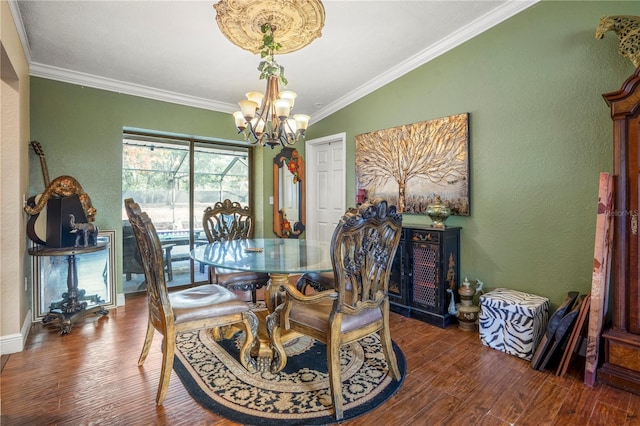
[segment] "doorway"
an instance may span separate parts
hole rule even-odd
[[[306,141],[305,148],[306,157],[307,191],[307,211],[306,215],[307,225],[306,232],[309,239],[330,242],[335,228],[346,209],[345,198],[346,168],[346,152],[345,148],[346,140],[346,133],[333,135]]]
[[[207,281],[207,272],[205,266],[194,262],[190,256],[190,251],[196,246],[208,242],[202,226],[202,216],[205,208],[227,198],[247,206],[250,202],[249,183],[250,177],[249,148],[199,140],[160,137],[125,133],[123,137],[122,199],[133,198],[149,216],[153,222],[162,245],[167,287],[190,285]],[[123,237],[123,287],[125,293],[144,291],[144,276],[136,244],[123,206],[122,211]]]

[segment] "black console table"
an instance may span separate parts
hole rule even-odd
[[[447,313],[451,295],[445,290],[450,287],[456,295],[459,287],[460,227],[434,228],[408,225],[403,227],[401,240],[395,256],[390,277],[389,290],[390,310],[405,316],[415,318],[443,328],[457,321],[456,317]]]
[[[51,303],[49,312],[44,317],[42,323],[48,323],[57,319],[61,320],[61,330],[60,334],[64,335],[70,333],[74,321],[85,314],[93,312],[103,315],[107,315],[108,311],[100,304],[105,302],[97,295],[86,296],[86,291],[78,288],[78,276],[76,262],[76,256],[100,251],[105,249],[109,246],[109,242],[99,242],[97,245],[84,247],[70,247],[58,248],[39,246],[29,249],[28,253],[33,256],[66,256],[68,265],[67,272],[67,292],[62,294],[62,300]]]

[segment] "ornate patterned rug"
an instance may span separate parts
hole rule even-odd
[[[250,373],[244,369],[238,360],[239,348],[245,333],[238,332],[233,339],[217,342],[213,340],[209,330],[180,334],[177,340],[174,370],[194,399],[204,407],[227,419],[247,425],[303,425],[326,424],[335,422],[330,399],[325,345],[307,337],[297,338],[285,346],[289,360],[284,370],[277,374],[265,373]],[[394,348],[403,379],[398,382],[390,379],[378,336],[373,335],[359,342],[344,346],[341,350],[343,395],[345,399],[344,420],[352,419],[372,410],[387,401],[401,387],[406,371],[404,354],[394,342]]]

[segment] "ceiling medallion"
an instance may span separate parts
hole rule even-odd
[[[292,52],[306,46],[321,35],[321,30],[324,26],[325,14],[324,8],[320,0],[222,0],[213,6],[217,12],[216,21],[221,31],[230,41],[239,47],[255,54],[260,52],[263,41],[262,25],[268,23],[277,30],[278,40],[281,46],[277,53],[282,54]]]

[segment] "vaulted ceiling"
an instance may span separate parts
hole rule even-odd
[[[257,79],[260,57],[233,45],[218,29],[213,4],[219,0],[195,1],[102,1],[11,0],[10,5],[27,53],[31,75],[229,113],[238,109],[237,102],[250,90],[264,91],[265,81]],[[298,93],[294,112],[310,114],[317,121],[529,7],[539,0],[394,1],[324,0],[326,18],[322,36],[301,50],[275,57],[285,70],[289,83],[287,88]]]

